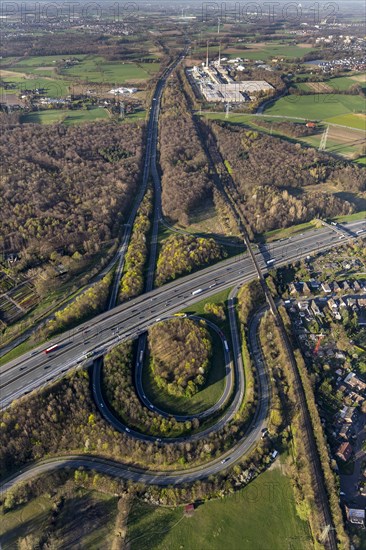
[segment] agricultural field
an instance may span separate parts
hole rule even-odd
[[[317,95],[297,96],[289,96],[279,99],[265,110],[265,115],[287,116],[301,119],[325,121],[343,125],[355,128],[363,128],[365,117],[365,100],[359,96],[353,96],[337,94],[333,94],[329,96],[325,94],[315,94]]]
[[[34,499],[28,503],[20,506],[13,511],[5,513],[0,510],[0,543],[3,550],[11,550],[21,547],[28,548],[28,546],[19,546],[19,541],[31,535],[34,540],[38,540],[46,535],[47,531],[52,532],[53,538],[62,545],[56,547],[71,548],[105,548],[110,547],[113,538],[114,524],[117,513],[117,497],[93,491],[77,490],[73,495],[66,498],[61,509],[55,512],[53,501],[49,495],[44,495]]]
[[[6,93],[20,94],[26,90],[31,89],[44,89],[44,95],[51,98],[60,98],[69,94],[71,83],[61,78],[54,79],[54,78],[38,76],[36,73],[24,74],[15,72],[5,71],[6,76],[3,77],[3,81],[15,87],[11,89],[6,90]]]
[[[84,110],[83,109],[77,110],[51,109],[43,111],[39,111],[26,114],[22,116],[21,121],[23,123],[52,124],[61,122],[67,125],[83,122],[89,122],[106,119],[109,117],[107,110],[102,108],[92,108],[94,109]]]
[[[70,79],[75,79],[86,82],[97,83],[123,84],[127,82],[144,82],[158,72],[160,66],[159,63],[140,63],[108,62],[103,58],[98,56],[88,56],[78,64],[66,69],[62,69],[62,74],[66,76]]]
[[[333,78],[329,78],[321,82],[311,82],[312,74],[302,75],[300,73],[299,77],[309,78],[309,81],[299,82],[294,83],[293,86],[300,90],[307,91],[311,91],[315,93],[329,93],[333,94],[338,92],[343,92],[349,90],[353,86],[357,84],[365,88],[366,76],[365,74],[356,74],[349,76],[341,76]]]
[[[365,115],[351,113],[332,118],[320,124],[316,132],[310,136],[298,138],[291,137],[277,131],[275,127],[276,122],[283,120],[294,121],[299,117],[284,116],[282,119],[279,115],[271,116],[267,116],[268,110],[265,116],[261,117],[265,121],[274,123],[272,130],[263,127],[256,124],[258,117],[248,114],[240,114],[230,113],[228,121],[234,124],[244,125],[255,129],[262,132],[268,133],[317,148],[319,147],[323,133],[326,127],[326,122],[329,122],[328,138],[325,151],[352,160],[362,153],[364,149],[365,135],[362,130],[366,131],[366,119]],[[225,120],[225,113],[207,113],[201,115],[207,118],[219,120]],[[332,123],[342,125],[340,126],[332,125]],[[362,159],[356,160],[362,163]]]
[[[10,99],[15,98],[25,90],[43,89],[43,95],[52,98],[61,98],[73,93],[85,93],[85,85],[89,83],[99,85],[99,92],[105,94],[115,85],[119,86],[128,83],[138,85],[146,82],[159,71],[160,65],[157,58],[151,57],[152,63],[126,62],[122,61],[108,62],[101,56],[91,55],[76,55],[78,63],[67,68],[62,68],[65,56],[33,56],[28,58],[14,59],[10,58],[2,60],[2,80],[9,85],[9,89],[0,88],[2,100],[9,104],[13,103]]]
[[[314,50],[310,44],[301,44],[297,45],[280,43],[275,41],[268,43],[237,43],[231,44],[222,50],[221,55],[227,57],[232,58],[239,57],[243,59],[248,59],[252,61],[256,61],[260,60],[267,61],[274,58],[279,59],[286,58],[284,59],[301,58],[306,54]],[[209,46],[209,56],[218,56],[218,46]],[[194,50],[193,54],[200,54],[201,56],[206,54],[206,47],[201,47]]]
[[[15,281],[7,276],[4,272],[0,272],[0,320],[7,325],[15,322],[25,315],[29,310],[36,306],[39,302],[39,298],[33,286],[30,281]]]
[[[127,523],[127,541],[131,550],[181,550],[194,550],[198,548],[202,550],[233,550],[239,548],[243,550],[269,550],[281,550],[285,548],[295,548],[299,550],[309,549],[313,547],[307,522],[299,518],[297,514],[290,481],[279,469],[272,469],[261,475],[245,488],[223,499],[208,501],[198,506],[191,517],[186,517],[182,508],[157,507],[137,501],[133,504]]]

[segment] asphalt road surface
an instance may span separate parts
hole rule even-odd
[[[123,339],[137,337],[155,322],[157,318],[162,320],[188,306],[219,291],[248,281],[255,277],[254,268],[248,255],[242,254],[219,263],[156,289],[100,315],[69,332],[4,365],[1,372],[0,391],[0,407],[6,407],[15,399],[36,388],[40,387],[64,373],[79,363],[91,361],[104,354]],[[277,267],[317,251],[329,248],[345,241],[349,236],[340,241],[338,234],[328,227],[315,230],[307,231],[302,235],[271,244],[257,251],[258,260],[262,268],[266,270],[266,263],[270,258],[275,260],[271,266]],[[347,231],[354,232],[366,227],[366,222],[362,220],[347,224]],[[58,348],[46,355],[42,350],[56,343]],[[85,354],[93,354],[93,356],[85,359]],[[192,292],[197,290],[201,291],[193,296]]]

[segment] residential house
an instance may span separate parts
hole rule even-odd
[[[348,374],[344,380],[345,383],[355,391],[364,392],[366,388],[366,384],[361,380],[359,379],[355,373],[352,372]]]
[[[361,286],[357,280],[352,282],[352,287],[355,292],[359,292],[361,290]]]
[[[353,524],[356,525],[364,527],[365,525],[365,510],[363,509],[357,509],[349,508],[346,506],[345,508],[348,521]]]
[[[336,452],[336,456],[338,456],[342,461],[347,462],[350,458],[352,454],[353,449],[349,442],[343,442],[338,448]]]
[[[323,315],[318,306],[314,300],[312,300],[310,304],[310,307],[314,314],[314,315],[319,316],[323,316]]]
[[[328,294],[332,292],[332,291],[328,283],[322,283],[321,286],[321,290],[322,288],[323,292],[328,293]]]
[[[353,422],[353,418],[355,410],[353,407],[344,406],[341,410],[340,412],[340,416],[343,421],[350,424]]]
[[[296,287],[294,283],[290,283],[289,286],[289,293],[292,294],[296,294],[298,292]]]
[[[341,288],[340,287],[336,281],[335,280],[332,284],[333,293],[334,292],[340,292]]]
[[[350,286],[348,282],[347,281],[343,281],[343,283],[341,283],[343,291],[345,291],[346,292],[350,290]]]
[[[351,431],[351,427],[349,424],[345,423],[343,423],[339,431],[339,437],[343,438],[344,439],[348,439],[349,436]]]
[[[311,289],[310,289],[308,284],[305,282],[303,282],[302,287],[302,293],[305,294],[311,294]]]

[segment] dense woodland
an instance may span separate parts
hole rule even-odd
[[[156,272],[156,285],[160,286],[166,282],[173,280],[180,275],[186,274],[191,272],[198,268],[203,267],[220,260],[226,257],[226,253],[220,245],[218,245],[212,238],[207,239],[191,235],[177,234],[173,234],[164,241],[159,253]]]
[[[19,269],[34,267],[47,261],[55,251],[69,257],[76,253],[86,256],[92,256],[101,251],[103,243],[117,237],[137,187],[141,165],[143,131],[142,126],[137,124],[115,125],[108,123],[95,123],[68,127],[61,125],[43,126],[30,124],[26,125],[3,125],[0,140],[0,159],[2,166],[0,181],[0,249],[18,254],[20,258]],[[104,153],[113,148],[115,155],[121,150],[121,155],[112,158]]]
[[[279,138],[235,127],[231,127],[224,123],[208,123],[217,141],[218,148],[235,185],[231,192],[244,213],[249,227],[255,233],[288,226],[297,223],[305,222],[317,217],[325,217],[351,213],[355,208],[347,201],[322,190],[322,183],[332,184],[341,191],[360,192],[366,189],[366,171],[360,167],[336,160],[311,148],[303,148],[298,144],[293,144]],[[307,191],[307,186],[312,186],[311,191]]]
[[[119,301],[123,302],[142,293],[144,288],[144,271],[148,255],[148,239],[151,223],[153,193],[151,189],[148,189],[146,194],[140,205],[136,218],[134,222],[133,229],[129,244],[125,258],[125,267],[120,286]]]
[[[165,390],[171,395],[190,397],[196,393],[204,384],[210,364],[210,358],[212,354],[212,344],[210,334],[202,323],[198,324],[190,319],[172,319],[162,323],[158,323],[149,329],[149,348],[151,356],[151,366],[154,379],[157,385]]]
[[[2,45],[2,54],[4,58],[10,56],[20,57],[56,55],[75,56],[82,54],[91,54],[100,55],[111,61],[118,60],[125,58],[138,52],[142,58],[150,56],[148,49],[141,46],[141,40],[137,45],[127,38],[116,38],[112,36],[101,35],[98,33],[86,33],[64,32],[62,33],[52,33],[52,40],[50,40],[49,34],[30,34],[16,35],[16,39],[12,40],[6,40]],[[6,66],[6,58],[3,65]]]
[[[211,196],[212,186],[208,171],[208,163],[188,107],[186,99],[177,76],[174,74],[169,80],[162,99],[162,107],[159,130],[160,162],[162,173],[162,205],[164,215],[172,221],[178,221],[184,224],[188,223],[189,215],[202,201],[206,196]]]

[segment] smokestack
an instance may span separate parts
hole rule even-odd
[[[208,68],[208,40],[207,42],[207,47],[206,62],[206,68]]]
[[[219,51],[218,64],[219,68],[221,65],[221,43],[219,43]]]

